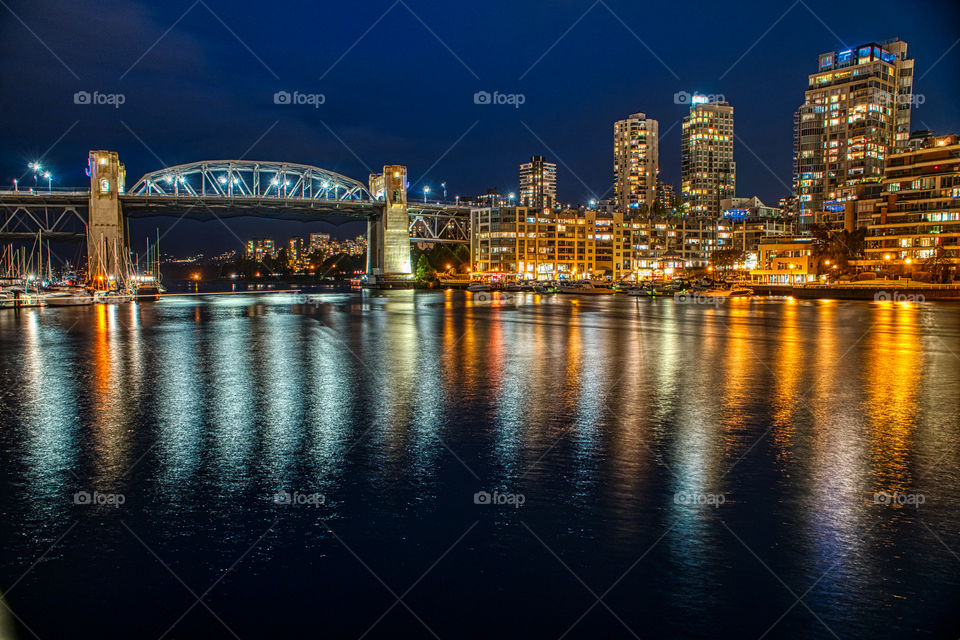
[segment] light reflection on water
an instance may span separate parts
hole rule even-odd
[[[515,303],[481,303],[460,292],[398,292],[324,295],[318,304],[254,295],[170,299],[159,303],[8,312],[0,316],[5,382],[0,429],[4,481],[2,585],[10,583],[74,521],[78,527],[24,583],[73,579],[86,544],[130,555],[135,574],[151,559],[118,525],[119,517],[173,557],[199,555],[220,536],[247,544],[273,523],[277,528],[252,557],[261,563],[250,571],[274,584],[313,583],[316,573],[354,581],[355,566],[323,563],[343,550],[319,522],[353,531],[356,548],[395,559],[422,552],[426,566],[444,551],[424,542],[449,531],[447,545],[473,521],[480,521],[471,550],[491,549],[489,576],[453,553],[444,581],[417,587],[434,596],[466,591],[472,580],[495,580],[499,598],[524,593],[528,603],[513,622],[559,615],[555,637],[577,618],[581,593],[550,576],[570,576],[520,522],[520,518],[595,588],[624,578],[610,600],[641,636],[704,635],[715,629],[760,636],[793,601],[766,567],[799,594],[812,586],[807,602],[832,629],[883,634],[947,624],[945,605],[957,596],[948,552],[926,528],[957,549],[958,421],[960,330],[954,307],[762,300],[710,305],[679,305],[670,300],[517,295]],[[71,504],[73,491],[94,489],[128,494],[123,510],[83,509]],[[280,512],[270,498],[278,491],[321,492],[328,498],[321,509]],[[792,615],[773,637],[833,637],[813,616]],[[474,492],[497,489],[527,496],[522,511],[474,505]],[[874,504],[875,492],[923,493],[928,504],[920,510]],[[238,555],[227,543],[195,565],[220,570]],[[30,618],[46,604],[25,589],[10,601]],[[718,508],[682,502],[677,494],[724,496]],[[289,562],[283,553],[298,546],[316,555]],[[534,597],[524,590],[528,570],[541,577]],[[436,614],[440,627],[461,615],[450,601],[447,614]],[[98,578],[100,591],[112,588],[109,568]],[[365,618],[366,609],[352,601],[351,617]],[[523,570],[505,560],[516,553],[524,559]]]

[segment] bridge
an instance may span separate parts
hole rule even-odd
[[[50,241],[86,241],[89,278],[93,281],[122,274],[129,245],[127,220],[155,216],[175,216],[201,221],[239,217],[254,217],[302,221],[313,220],[337,223],[352,219],[366,220],[368,241],[367,272],[371,277],[408,277],[411,273],[410,242],[470,243],[470,207],[457,204],[408,203],[406,166],[396,165],[385,166],[382,173],[371,174],[366,184],[335,172],[304,164],[237,160],[204,161],[168,167],[142,176],[128,191],[125,187],[125,169],[115,151],[90,151],[88,165],[90,189],[65,191],[0,191],[0,240],[31,240],[39,233]]]

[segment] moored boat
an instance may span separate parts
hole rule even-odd
[[[612,290],[606,288],[598,287],[589,282],[582,282],[580,283],[561,283],[559,286],[560,293],[586,295],[602,295],[611,294]]]

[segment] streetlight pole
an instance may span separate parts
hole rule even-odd
[[[28,166],[33,172],[34,179],[35,183],[35,190],[38,182],[38,173],[43,169],[39,162],[31,162]]]
[[[423,187],[423,192],[424,204],[426,204],[427,200],[427,194],[429,193],[430,189],[428,186],[424,186],[426,187]]]
[[[446,201],[447,197],[446,182],[441,182],[441,186],[443,190],[443,198],[444,202]]]

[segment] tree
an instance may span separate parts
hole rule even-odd
[[[745,255],[742,250],[734,248],[729,248],[725,249],[720,249],[713,251],[710,255],[710,261],[712,266],[717,270],[721,269],[728,270],[736,264],[744,260]]]
[[[845,229],[841,231],[832,234],[830,240],[830,253],[839,271],[846,272],[850,270],[849,260],[858,258],[862,256],[867,229],[864,227],[851,232]]]
[[[435,278],[435,272],[426,255],[421,254],[417,262],[415,274],[416,279],[422,283],[432,282]]]
[[[471,269],[470,258],[470,251],[469,246],[462,244],[456,246],[454,253],[459,265],[457,269],[460,273],[466,273]]]
[[[682,215],[685,207],[683,199],[681,195],[677,194],[673,198],[672,206],[674,215]]]
[[[272,272],[279,273],[284,276],[288,276],[290,273],[290,268],[288,255],[286,247],[282,247],[277,253],[277,257],[272,260]]]
[[[946,249],[942,245],[938,245],[931,256],[924,262],[924,268],[930,274],[933,281],[938,283],[942,283],[946,282],[950,271],[952,252]]]

